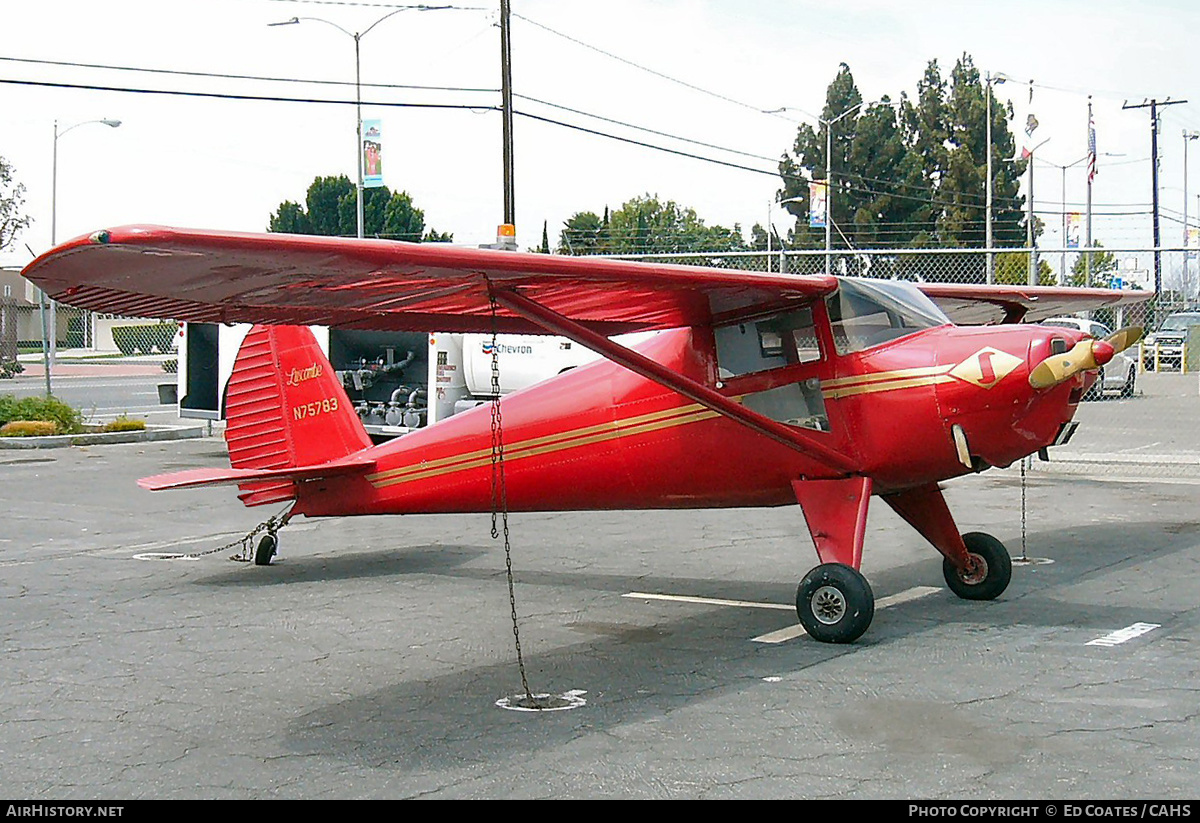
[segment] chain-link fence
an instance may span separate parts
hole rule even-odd
[[[19,377],[44,377],[48,365],[50,376],[72,376],[83,363],[104,363],[119,359],[161,364],[163,372],[173,372],[180,325],[173,321],[131,319],[96,313],[52,302],[44,303],[7,296],[0,299],[0,379],[15,379]]]

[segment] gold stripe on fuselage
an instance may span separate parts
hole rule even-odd
[[[509,461],[541,455],[643,433],[674,427],[717,417],[719,413],[705,409],[698,403],[666,410],[562,432],[512,443],[504,448],[504,460]],[[367,475],[367,479],[377,488],[488,466],[492,460],[491,447]]]
[[[824,397],[828,399],[835,399],[862,394],[874,393],[954,382],[954,378],[948,374],[936,374],[929,376],[887,380],[848,385],[844,387],[823,390]]]

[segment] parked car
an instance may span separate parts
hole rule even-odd
[[[1142,349],[1143,365],[1148,370],[1155,370],[1157,361],[1160,367],[1180,368],[1183,346],[1190,327],[1200,325],[1200,311],[1188,311],[1169,314],[1163,321],[1158,329],[1146,336]]]
[[[1109,362],[1099,369],[1099,377],[1084,396],[1083,400],[1099,400],[1108,392],[1118,393],[1120,397],[1132,397],[1136,386],[1137,364],[1135,359],[1123,353],[1117,353]],[[1040,321],[1040,325],[1063,327],[1082,331],[1098,339],[1103,339],[1112,334],[1112,330],[1104,324],[1081,318],[1069,316],[1052,318]]]

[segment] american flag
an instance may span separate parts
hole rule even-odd
[[[1094,121],[1089,112],[1088,141],[1088,182],[1091,183],[1097,173],[1096,162],[1097,155],[1096,148],[1096,139]]]

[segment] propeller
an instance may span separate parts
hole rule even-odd
[[[1141,338],[1143,329],[1137,325],[1122,328],[1102,340],[1089,338],[1081,341],[1064,354],[1051,355],[1030,371],[1029,382],[1034,389],[1045,389],[1062,383],[1082,371],[1096,369],[1110,361],[1115,354],[1128,348]]]

